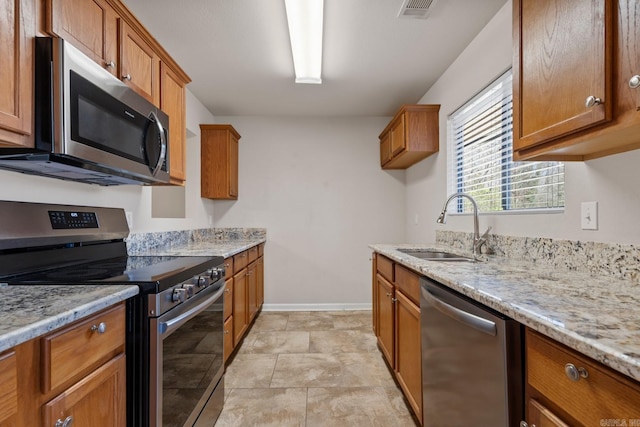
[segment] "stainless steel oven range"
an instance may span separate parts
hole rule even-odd
[[[129,232],[124,211],[119,209],[0,201],[0,282],[11,286],[92,284],[96,285],[129,284],[139,286],[139,296],[127,300],[127,418],[129,427],[213,426],[221,410],[224,395],[223,324],[224,269],[222,257],[128,256],[125,239]]]

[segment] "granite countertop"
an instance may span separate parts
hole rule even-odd
[[[511,260],[503,257],[483,256],[482,262],[443,262],[422,260],[400,252],[395,248],[443,250],[469,256],[449,248],[437,245],[392,244],[375,244],[370,246],[373,250],[394,260],[520,322],[525,325],[570,347],[640,382],[640,284],[610,277],[539,266],[531,262]]]
[[[225,258],[232,256],[262,243],[266,242],[266,238],[257,237],[248,239],[218,240],[191,242],[183,245],[171,246],[167,246],[151,249],[141,254],[145,255],[162,255],[185,256],[221,256]]]
[[[124,285],[102,286],[98,285],[88,286],[39,286],[4,286],[0,287],[3,299],[0,303],[0,352],[40,336],[74,321],[88,316],[101,310],[138,294],[138,286]]]

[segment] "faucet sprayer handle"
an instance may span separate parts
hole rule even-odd
[[[480,240],[484,240],[486,242],[489,233],[492,228],[490,225],[480,238]]]

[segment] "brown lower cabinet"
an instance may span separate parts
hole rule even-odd
[[[422,425],[422,380],[419,290],[419,275],[415,272],[406,268],[379,254],[374,254],[372,259],[374,264],[373,291],[373,326],[381,352],[389,366],[393,371],[396,379],[417,419]]]
[[[526,361],[527,371],[525,399],[527,403],[526,421],[523,425],[542,427],[549,426],[578,426],[631,425],[640,421],[640,383],[633,380],[549,338],[527,328],[526,335]]]
[[[94,427],[114,427],[126,425],[126,401],[125,306],[123,302],[112,307],[41,337],[26,342],[0,355],[0,426],[6,427],[90,425]],[[93,330],[92,325],[106,324],[106,330],[102,333]]]
[[[262,307],[264,300],[264,258],[263,253],[264,243],[225,259],[226,278],[224,324],[224,357],[225,363],[241,342]]]

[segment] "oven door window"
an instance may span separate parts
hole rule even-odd
[[[162,341],[162,427],[183,427],[186,421],[195,419],[208,399],[212,384],[223,368],[223,314],[222,297],[220,300],[209,307],[180,327]]]

